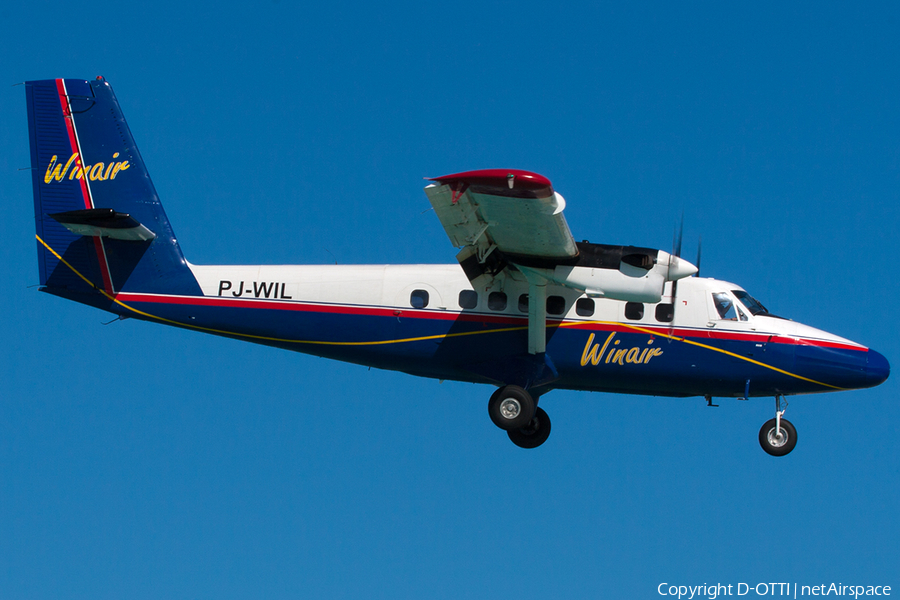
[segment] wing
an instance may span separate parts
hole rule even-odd
[[[431,179],[437,183],[427,187],[425,191],[452,243],[459,248],[474,246],[484,255],[498,248],[506,256],[526,261],[530,259],[563,261],[577,257],[578,249],[562,213],[566,203],[560,194],[555,193],[549,180],[540,175],[526,171],[493,169],[465,172]]]
[[[461,250],[457,257],[467,276],[476,287],[485,286],[512,261],[529,281],[529,354],[540,354],[546,350],[546,291],[547,279],[535,271],[520,268],[524,265],[551,267],[574,262],[578,256],[578,248],[562,213],[565,206],[564,198],[554,191],[550,181],[541,175],[527,171],[493,169],[464,172],[432,179],[435,183],[424,189],[452,243]]]
[[[582,291],[591,296],[639,302],[660,302],[666,282],[688,276],[698,270],[692,264],[662,251],[645,248],[576,243],[563,216],[565,200],[555,191],[547,178],[529,171],[492,169],[465,172],[434,178],[425,191],[452,243],[462,250],[456,255],[466,275],[476,288],[487,288],[510,264],[527,279],[529,287],[529,354],[539,354],[545,351],[547,318],[546,307],[547,285],[554,284]]]

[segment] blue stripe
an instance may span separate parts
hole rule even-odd
[[[648,333],[617,331],[598,364],[581,365],[589,335],[594,332],[594,344],[602,346],[613,327],[597,325],[593,330],[564,327],[548,329],[547,351],[560,376],[551,388],[674,396],[711,395],[743,397],[747,379],[751,380],[750,395],[798,394],[867,387],[867,351],[735,340],[698,339],[705,345],[737,356]],[[528,341],[523,319],[520,326],[474,321],[330,313],[250,307],[204,306],[141,302],[128,303],[136,309],[190,328],[217,330],[223,335],[250,341],[339,360],[437,378],[476,382],[508,380],[518,375],[488,372],[486,365],[514,364],[514,358],[525,356]],[[638,358],[656,348],[660,353],[637,365]],[[412,338],[434,338],[385,344],[380,342]],[[133,312],[116,305],[117,312],[134,316]],[[614,350],[626,350],[619,356],[608,354]]]

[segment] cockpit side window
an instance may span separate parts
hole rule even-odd
[[[713,298],[715,306],[719,315],[721,320],[737,320],[737,317],[734,302],[730,296],[724,292],[719,292],[717,293],[713,293]]]

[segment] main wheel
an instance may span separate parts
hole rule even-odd
[[[551,429],[551,423],[548,415],[542,408],[537,407],[530,423],[527,426],[517,429],[507,431],[510,440],[516,445],[523,448],[535,448],[541,445],[548,439]]]
[[[764,423],[759,433],[759,441],[763,450],[769,454],[775,456],[783,456],[791,452],[797,444],[797,433],[795,428],[790,422],[783,418],[780,421],[780,432],[776,433],[776,419],[773,418]]]
[[[489,415],[494,424],[500,428],[507,431],[524,427],[529,424],[535,413],[536,404],[531,395],[524,389],[515,385],[507,385],[498,389],[491,397],[488,405]]]

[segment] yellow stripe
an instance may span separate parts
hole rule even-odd
[[[583,321],[577,322],[560,323],[560,327],[564,327],[587,324],[599,324],[617,326],[623,327],[647,334],[665,338],[717,352],[766,368],[791,377],[840,391],[847,391],[847,388],[843,388],[824,383],[789,372],[781,369],[726,350],[676,336],[637,326],[626,323],[619,322],[597,321]]]
[[[527,330],[527,326],[522,326],[491,330],[454,333],[390,340],[358,342],[347,342],[304,340],[287,339],[232,332],[199,326],[168,319],[147,313],[130,306],[98,287],[69,263],[38,236],[36,235],[37,240],[58,259],[89,285],[113,302],[129,311],[147,318],[156,320],[160,322],[204,332],[267,341],[302,344],[336,346],[368,346],[393,344],[432,340],[481,334]]]
[[[477,335],[527,330],[528,326],[520,326],[484,331],[474,331],[389,340],[358,342],[345,342],[285,339],[232,332],[188,324],[164,318],[141,311],[124,303],[97,286],[70,264],[37,235],[37,240],[58,259],[89,285],[113,302],[134,313],[160,322],[204,332],[264,341],[329,346],[370,346],[396,344]],[[807,378],[723,349],[653,330],[626,323],[595,320],[560,322],[558,327],[567,327],[597,324],[622,327],[639,332],[680,342],[727,355],[794,378],[839,391],[846,391],[846,389]]]

